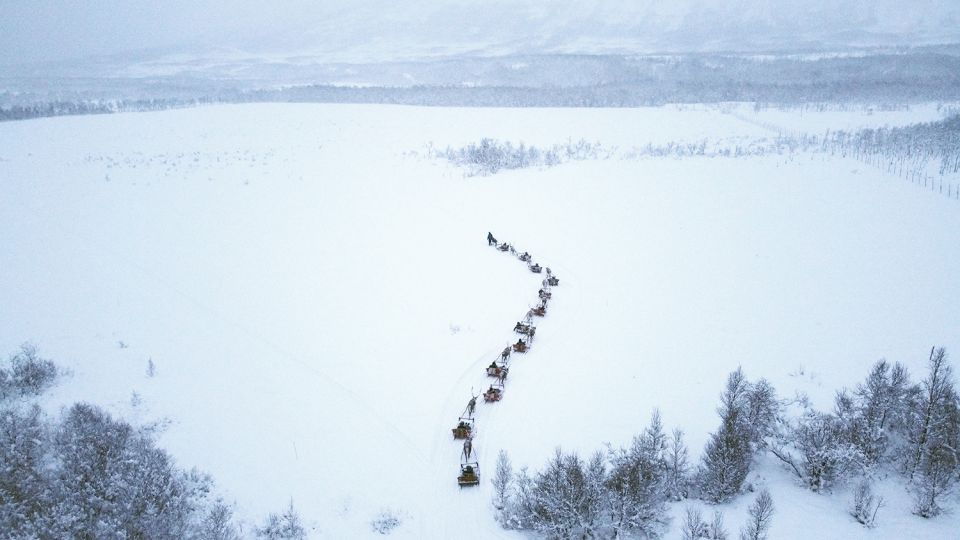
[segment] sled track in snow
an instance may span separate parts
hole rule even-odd
[[[491,363],[483,369],[487,380],[479,386],[483,389],[480,394],[474,395],[471,386],[471,397],[460,416],[453,425],[452,434],[455,441],[462,441],[459,450],[460,474],[457,481],[461,488],[478,485],[481,480],[478,451],[474,444],[478,431],[476,423],[476,406],[494,406],[506,393],[507,376],[511,367],[511,357],[515,354],[524,354],[534,345],[536,330],[535,322],[540,318],[545,317],[548,305],[552,297],[552,287],[559,285],[559,279],[554,275],[549,267],[541,267],[528,252],[521,253],[509,243],[499,243],[488,233],[488,246],[495,248],[499,252],[508,254],[525,263],[528,271],[543,276],[538,293],[538,305],[529,309],[520,322],[516,323],[513,330],[518,336],[517,342],[510,344],[496,355],[497,347],[488,352]],[[485,362],[485,358],[480,358],[470,366],[461,378],[464,383],[469,371],[479,369]],[[482,396],[483,403],[477,403]]]

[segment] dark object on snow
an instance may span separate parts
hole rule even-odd
[[[473,429],[473,422],[472,418],[466,417],[460,417],[459,421],[456,427],[452,429],[453,439],[466,439],[472,437]]]
[[[496,377],[499,379],[505,379],[509,369],[507,366],[501,366],[494,364],[490,364],[492,365],[487,368],[486,372],[488,376]]]
[[[513,344],[512,349],[516,352],[524,353],[528,350],[528,346],[526,342],[521,338],[517,343]]]
[[[541,289],[537,292],[541,300],[547,300],[552,298],[552,294],[549,290]]]
[[[541,273],[542,268],[541,268],[539,264],[535,263],[531,265],[528,265],[529,270],[534,273]]]
[[[556,286],[559,284],[559,280],[556,276],[551,276],[546,280],[549,286]]]
[[[529,335],[533,329],[532,325],[521,323],[522,322],[517,322],[514,328],[514,332],[522,334]]]
[[[465,416],[472,419],[475,411],[477,396],[472,396],[467,405],[465,411]]]
[[[488,390],[484,394],[485,402],[496,402],[502,400],[503,390],[504,386],[503,385],[502,379],[496,383],[490,386]]]
[[[487,238],[488,244],[488,246],[492,245],[495,246],[497,245],[497,241],[495,237],[491,234],[493,233],[488,232]]]
[[[532,258],[532,256],[527,252],[525,252],[519,256],[520,261],[529,262]]]
[[[505,242],[499,245],[498,244],[497,249],[502,252],[506,252],[512,249],[511,245]]]
[[[460,487],[478,485],[480,481],[479,476],[479,467],[477,462],[467,463],[461,465],[461,471],[458,477],[458,483]]]

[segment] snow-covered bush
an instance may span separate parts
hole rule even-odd
[[[727,540],[728,536],[723,523],[723,515],[720,511],[715,511],[711,522],[707,523],[703,518],[700,510],[689,506],[686,510],[684,520],[681,526],[681,535],[684,540],[697,540],[701,539],[710,540]]]
[[[383,510],[370,522],[372,530],[384,535],[391,533],[394,529],[400,525],[402,521],[396,512],[386,509],[388,510]]]
[[[211,505],[206,514],[202,516],[190,536],[191,540],[240,540],[241,538],[238,533],[237,528],[233,523],[233,512],[231,508],[221,500],[217,500]]]
[[[863,479],[854,489],[853,496],[850,508],[850,513],[854,518],[858,522],[871,529],[875,524],[878,511],[883,505],[883,498],[874,495],[872,487],[868,479]]]
[[[0,538],[186,538],[200,540],[233,540],[236,536],[228,506],[208,501],[213,481],[203,473],[179,470],[168,454],[156,446],[149,431],[137,429],[92,405],[79,403],[67,409],[59,419],[48,419],[37,405],[25,407],[19,402],[0,403]],[[34,348],[26,347],[11,360],[13,367],[4,380],[19,393],[42,391],[57,372],[52,361],[39,359]]]
[[[255,534],[258,539],[269,540],[304,540],[306,537],[306,532],[301,522],[299,515],[294,508],[291,500],[288,507],[282,514],[278,515],[274,513],[270,514],[263,524],[255,529]]]
[[[457,149],[448,147],[442,152],[430,152],[436,157],[444,158],[458,166],[467,168],[469,175],[490,175],[504,169],[517,169],[531,167],[551,167],[566,161],[596,159],[605,155],[600,143],[591,143],[581,139],[577,141],[569,140],[562,144],[556,144],[548,148],[542,149],[535,146],[527,146],[522,142],[516,145],[508,141],[503,142],[485,137],[478,143],[472,143]]]
[[[498,476],[502,471],[508,481],[504,485],[512,486],[501,514],[501,523],[507,528],[538,531],[550,538],[596,537],[640,535],[649,538],[657,538],[665,532],[669,519],[666,512],[668,464],[667,438],[658,413],[654,413],[650,426],[640,435],[635,437],[630,447],[594,453],[587,462],[574,453],[567,454],[558,449],[544,469],[531,476],[525,469],[512,476],[506,467],[498,467]]]
[[[47,359],[40,358],[36,347],[31,344],[23,344],[19,352],[10,357],[5,368],[0,365],[0,400],[13,397],[40,393],[57,377],[57,369],[53,362]]]

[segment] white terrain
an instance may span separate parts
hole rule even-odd
[[[293,502],[313,538],[380,538],[370,525],[382,512],[400,519],[389,537],[436,539],[522,538],[494,521],[490,483],[498,450],[508,451],[515,467],[541,468],[557,446],[587,455],[608,443],[625,446],[659,408],[667,428],[682,427],[695,462],[719,420],[715,411],[726,376],[740,365],[751,380],[765,376],[785,399],[805,392],[817,408],[830,409],[835,391],[858,384],[878,358],[903,362],[917,382],[933,345],[960,356],[960,202],[853,159],[818,152],[734,157],[637,157],[630,149],[671,142],[748,145],[777,135],[939,120],[944,115],[933,104],[899,111],[800,112],[700,106],[623,109],[451,109],[377,105],[257,104],[0,123],[0,354],[11,354],[27,340],[68,371],[40,400],[51,414],[77,401],[91,402],[141,427],[156,422],[158,442],[183,467],[208,471],[246,530]],[[763,454],[747,481],[770,489],[776,505],[770,538],[957,539],[960,501],[954,494],[944,515],[928,520],[913,515],[902,481],[892,477],[875,488],[888,501],[869,530],[848,516],[849,486],[818,495],[800,486],[780,464]],[[479,487],[458,488],[460,444],[450,434],[467,401],[490,383],[483,370],[516,335],[510,330],[536,302],[540,279],[514,257],[487,247],[486,232],[526,250],[561,279],[529,353],[514,355],[502,402],[477,404],[475,446],[482,476]],[[602,157],[476,176],[432,155],[429,148],[461,147],[486,137],[544,147],[584,138],[605,148]],[[745,519],[752,494],[720,507],[734,536]],[[683,503],[672,505],[673,525],[665,538],[679,539]]]

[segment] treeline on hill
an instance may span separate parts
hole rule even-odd
[[[8,121],[47,117],[76,115],[105,114],[124,112],[141,112],[193,107],[221,102],[215,99],[200,97],[195,99],[163,98],[126,100],[122,99],[110,100],[84,100],[68,101],[62,100],[5,106],[0,106],[0,121]]]
[[[885,168],[891,172],[915,181],[921,179],[928,170],[942,177],[960,172],[960,113],[941,121],[915,124],[901,127],[866,129],[855,132],[836,131],[825,136],[824,141],[830,150]],[[950,185],[948,194],[959,196]],[[928,165],[935,165],[931,171]],[[943,191],[942,182],[939,190]]]
[[[59,372],[53,362],[38,356],[36,348],[27,345],[0,365],[0,539],[122,538],[216,540],[238,540],[245,537],[232,516],[231,507],[214,494],[212,478],[195,470],[181,471],[166,452],[156,446],[150,431],[136,428],[87,403],[76,403],[56,418],[50,418],[29,400],[54,382]],[[306,539],[306,532],[292,505],[282,514],[271,514],[260,527],[253,527],[250,537],[278,540]]]
[[[493,481],[496,517],[505,528],[540,532],[550,538],[617,538],[627,536],[659,537],[668,529],[666,502],[695,498],[714,504],[727,502],[742,493],[754,458],[768,451],[804,486],[818,493],[856,481],[849,509],[852,519],[872,527],[883,501],[872,493],[871,479],[887,471],[899,474],[913,498],[912,512],[927,519],[943,513],[944,500],[960,479],[960,403],[944,348],[932,349],[924,378],[915,384],[902,364],[877,361],[862,384],[837,392],[832,412],[814,410],[803,397],[790,401],[778,399],[772,385],[764,379],[750,382],[739,368],[730,374],[720,398],[718,430],[711,434],[699,464],[691,464],[681,429],[668,433],[656,411],[647,427],[625,448],[608,447],[586,459],[559,449],[543,468],[533,473],[524,468],[514,473],[507,453],[500,452]],[[762,489],[750,509],[750,520],[741,530],[741,540],[765,539],[774,511],[769,493]],[[690,508],[681,527],[685,539],[727,539],[722,514],[718,510],[708,524],[697,511]]]
[[[960,56],[932,51],[916,51],[911,53],[809,58],[785,56],[769,58],[718,54],[661,56],[585,55],[511,56],[496,58],[461,58],[366,66],[331,66],[339,79],[350,71],[366,74],[355,84],[324,80],[323,69],[316,72],[317,83],[272,81],[267,88],[262,81],[190,81],[150,79],[148,87],[141,89],[133,78],[125,86],[114,79],[101,81],[105,91],[96,92],[94,81],[83,79],[83,87],[71,93],[69,77],[44,83],[68,87],[53,94],[22,89],[0,93],[0,121],[69,114],[84,114],[183,107],[208,103],[280,102],[369,103],[432,106],[531,107],[633,107],[680,103],[752,102],[779,105],[799,105],[815,103],[846,103],[895,104],[960,100]],[[397,84],[412,72],[419,85]],[[76,99],[63,99],[64,95],[77,95]],[[38,84],[11,80],[15,84]]]

